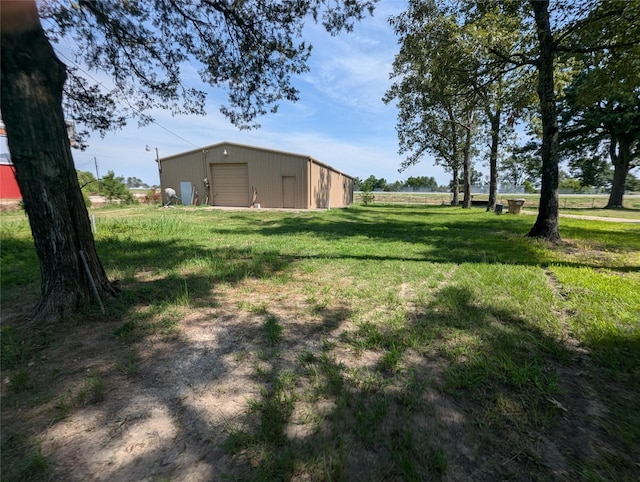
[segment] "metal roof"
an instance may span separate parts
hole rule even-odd
[[[330,169],[351,179],[354,179],[354,177],[341,171],[306,154],[295,153],[273,149],[254,146],[225,141],[200,148],[190,150],[164,157],[159,158],[160,161],[166,161],[192,154],[201,152],[225,146],[231,146],[238,147],[260,151],[297,157],[309,159],[313,162],[326,168]]]

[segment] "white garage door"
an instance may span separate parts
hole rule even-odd
[[[249,206],[250,200],[250,196],[248,182],[248,172],[246,163],[235,163],[233,164],[212,164],[212,173],[213,205],[218,206]]]

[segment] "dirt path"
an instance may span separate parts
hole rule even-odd
[[[216,308],[198,307],[182,318],[176,331],[149,336],[131,345],[113,336],[123,326],[118,321],[79,325],[40,352],[29,365],[31,381],[41,387],[40,402],[25,410],[19,407],[31,405],[27,391],[3,400],[3,448],[22,435],[37,438],[40,451],[54,462],[51,478],[37,480],[84,481],[179,481],[254,480],[246,467],[256,467],[270,454],[258,452],[231,456],[224,448],[238,427],[244,427],[251,402],[265,396],[265,375],[295,371],[302,354],[321,353],[324,335],[335,341],[348,325],[333,321],[326,329],[322,317],[309,316],[303,301],[291,294],[283,304],[276,298],[263,298],[251,285],[239,290],[220,291]],[[411,357],[430,384],[423,396],[428,408],[420,420],[426,446],[435,442],[450,456],[446,472],[438,480],[500,480],[507,476],[522,481],[532,469],[530,457],[537,457],[535,470],[559,481],[575,480],[568,456],[575,461],[593,456],[594,446],[605,446],[591,418],[601,412],[585,375],[584,354],[576,354],[578,362],[569,365],[548,367],[560,373],[564,395],[557,402],[565,415],[552,431],[527,434],[530,453],[512,448],[520,436],[509,431],[501,444],[468,421],[476,403],[447,393],[440,380],[447,367],[436,353]],[[276,316],[289,334],[279,356],[265,357],[263,314],[237,310],[248,292],[254,304],[265,303],[271,316]],[[303,446],[334,442],[312,427],[302,402],[282,428],[283,435]],[[405,480],[396,476],[387,479],[379,466],[376,449],[350,452],[347,457],[359,480]],[[370,351],[357,358],[350,350],[337,349],[337,360],[349,370],[360,370],[380,362],[378,355]],[[329,480],[305,471],[304,464],[296,477],[286,480]],[[335,402],[327,400],[318,404],[319,412],[331,413]],[[480,436],[491,449],[479,448]],[[307,313],[303,322],[299,322],[302,313]]]
[[[560,217],[577,219],[590,220],[600,221],[605,222],[628,223],[635,224],[640,224],[640,219],[621,218],[609,217],[604,217],[584,215],[576,215],[572,214],[560,213]],[[520,213],[528,215],[537,215],[537,211],[523,210]]]

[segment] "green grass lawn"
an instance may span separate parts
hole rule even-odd
[[[112,338],[132,349],[118,369],[136,381],[136,354],[152,336],[172,343],[184,316],[227,309],[262,320],[234,350],[237,363],[250,359],[259,392],[245,400],[244,416],[227,422],[222,447],[235,463],[225,477],[231,480],[637,480],[640,467],[640,228],[636,225],[562,218],[560,231],[564,242],[557,246],[524,237],[535,218],[440,206],[355,205],[350,209],[294,213],[263,210],[222,211],[197,208],[162,209],[147,207],[91,211],[96,218],[98,250],[110,278],[119,280],[121,297],[107,305],[106,321],[114,324]],[[37,411],[43,394],[29,363],[48,345],[63,342],[48,331],[48,343],[14,323],[2,327],[3,406],[5,410]],[[36,302],[39,273],[25,216],[2,214],[2,310]],[[51,473],[56,454],[42,454],[36,437],[4,446],[3,468],[25,476]],[[94,373],[84,380],[85,397],[98,407],[109,397]],[[101,317],[94,307],[73,321],[72,326]],[[64,416],[89,402],[66,399]],[[292,425],[304,427],[304,438],[289,436]],[[19,461],[34,459],[32,468]]]
[[[603,209],[610,197],[606,194],[559,194],[559,200],[560,214],[575,214],[589,216],[626,218],[640,220],[640,195],[635,193],[625,195],[623,201],[624,209]],[[421,204],[442,205],[449,204],[451,200],[451,193],[412,193],[390,192],[374,192],[373,204]],[[540,194],[512,194],[498,193],[497,202],[503,204],[506,211],[509,199],[524,199],[525,203],[523,209],[531,211],[538,211]],[[488,201],[488,194],[476,194],[472,196],[474,201]],[[361,199],[361,194],[356,192],[355,197],[358,203]],[[459,203],[462,203],[463,196],[461,194]]]

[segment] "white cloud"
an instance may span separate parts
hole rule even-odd
[[[397,6],[399,2],[382,2],[374,17],[366,18],[356,25],[353,32],[334,37],[328,37],[321,26],[314,25],[308,26],[305,32],[314,46],[310,63],[311,71],[301,79],[311,85],[318,93],[335,102],[364,112],[375,113],[383,111],[385,107],[381,100],[390,84],[389,73],[397,49],[395,36],[387,22],[390,11],[383,6],[390,4]]]

